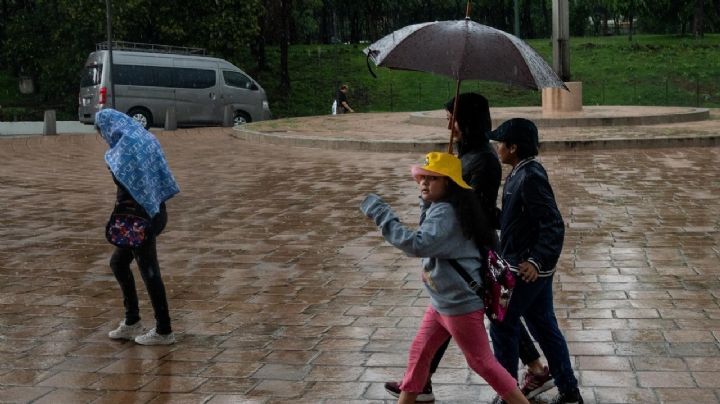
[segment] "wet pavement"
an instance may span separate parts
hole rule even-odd
[[[102,235],[116,192],[102,158],[106,146],[97,135],[0,138],[0,366],[0,402],[71,403],[391,403],[382,382],[402,377],[407,349],[429,299],[421,289],[418,261],[387,245],[357,207],[366,192],[376,192],[389,200],[407,223],[417,221],[416,188],[409,175],[409,166],[419,161],[421,153],[386,153],[316,149],[257,143],[238,138],[233,129],[211,128],[158,133],[182,191],[168,203],[170,223],[158,243],[160,262],[178,342],[170,347],[147,347],[108,340],[107,334],[123,316],[121,294],[108,265],[111,248]],[[555,279],[556,312],[566,336],[586,403],[720,403],[720,146],[675,147],[548,150],[542,153],[567,227],[565,244]],[[489,402],[495,393],[466,366],[456,346],[452,345],[433,381],[439,403]],[[141,282],[137,280],[144,326],[153,327],[152,312]],[[386,130],[412,136],[405,124]],[[536,401],[546,403],[554,389]],[[717,123],[706,132],[720,133]],[[626,131],[653,132],[628,127]]]
[[[605,106],[601,107],[584,107],[583,111],[543,116],[540,107],[491,108],[494,128],[512,117],[524,117],[538,123],[540,141],[544,150],[606,149],[631,147],[640,148],[702,146],[720,146],[720,109],[708,109],[668,107]],[[233,135],[242,139],[276,145],[309,147],[337,150],[423,152],[446,149],[449,137],[445,110],[410,113],[383,113],[304,117],[260,122],[238,128]]]

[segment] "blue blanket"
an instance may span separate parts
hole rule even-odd
[[[105,154],[105,161],[116,178],[152,218],[158,213],[160,204],[179,192],[179,188],[169,168],[161,146],[155,137],[129,116],[113,109],[104,109],[97,113],[95,119],[95,124],[98,128],[102,137],[110,147]]]

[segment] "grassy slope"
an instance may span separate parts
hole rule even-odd
[[[671,36],[635,36],[631,43],[627,37],[573,38],[571,42],[571,71],[573,80],[583,81],[584,105],[695,105],[698,100],[701,106],[716,107],[720,106],[720,40],[720,35],[709,35],[701,40]],[[335,45],[329,46],[300,45],[291,47],[290,64],[292,87],[289,99],[283,99],[277,90],[278,65],[271,65],[269,70],[254,75],[269,92],[271,105],[276,116],[312,115],[329,113],[335,89],[340,82],[350,83],[350,104],[360,111],[399,111],[439,109],[454,93],[454,83],[449,79],[425,73],[397,71],[372,66],[378,77],[374,79],[367,70],[366,59],[362,53],[363,45]],[[488,82],[470,81],[463,83],[462,91],[478,91],[487,96],[493,106],[540,105],[540,93]],[[552,52],[550,40],[544,39],[527,41],[549,61]],[[271,62],[278,60],[277,50],[267,56]]]
[[[571,38],[571,71],[573,80],[583,81],[584,105],[696,105],[720,108],[720,35],[715,34],[698,41],[688,37],[666,36],[635,36],[631,43],[627,37],[605,37]],[[289,97],[282,97],[277,89],[279,73],[279,54],[277,48],[269,48],[267,57],[269,64],[268,70],[252,74],[268,92],[274,116],[281,117],[328,114],[338,84],[344,82],[350,85],[349,102],[357,111],[402,111],[439,109],[454,93],[455,83],[446,78],[425,73],[398,71],[373,67],[378,79],[373,78],[368,71],[362,45],[295,45],[290,48],[290,70],[292,86]],[[488,97],[492,106],[540,105],[540,93],[489,82],[468,81],[463,83],[462,91],[479,91]],[[18,95],[16,80],[0,71],[0,103],[4,110],[1,119],[12,119],[11,112],[37,105],[36,114],[41,120],[43,107],[35,97]],[[547,60],[551,59],[551,45],[548,39],[527,41]],[[235,64],[252,72],[252,61],[246,59]],[[75,111],[58,111],[59,116],[74,119]]]

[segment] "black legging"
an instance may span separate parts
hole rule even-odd
[[[520,358],[523,364],[527,365],[540,358],[540,354],[537,350],[527,329],[523,323],[521,323],[519,333],[519,346],[518,344]],[[432,375],[436,371],[443,356],[449,344],[451,338],[448,338],[444,344],[438,349],[432,360],[430,367],[430,374]]]
[[[154,311],[156,322],[156,330],[158,334],[168,334],[172,331],[171,326],[168,306],[164,284],[161,277],[156,248],[156,237],[151,237],[139,247],[134,249],[116,247],[110,261],[111,268],[122,290],[125,310],[125,322],[129,325],[133,324],[140,320],[138,300],[134,278],[130,267],[131,261],[135,260],[149,295]]]

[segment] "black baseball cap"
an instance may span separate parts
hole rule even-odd
[[[510,144],[521,144],[534,147],[536,151],[539,145],[538,136],[538,131],[536,125],[530,120],[522,118],[514,118],[504,122],[497,128],[494,131],[488,132],[489,139]]]

